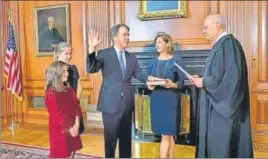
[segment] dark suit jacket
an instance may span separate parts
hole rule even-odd
[[[87,57],[87,71],[90,73],[94,73],[100,70],[102,71],[103,80],[98,101],[97,110],[107,113],[113,113],[117,111],[120,106],[119,104],[122,98],[124,98],[126,109],[132,110],[134,107],[134,98],[131,83],[131,79],[134,75],[134,77],[142,82],[146,82],[148,76],[142,73],[137,60],[136,56],[129,53],[125,50],[126,60],[126,74],[124,78],[123,78],[119,61],[117,55],[116,51],[113,47],[101,50],[100,49],[96,57],[96,53],[89,54]],[[121,96],[123,91],[123,97]]]

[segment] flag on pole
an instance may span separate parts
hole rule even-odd
[[[7,79],[7,89],[9,90],[21,100],[22,98],[22,83],[20,65],[20,57],[18,52],[16,48],[16,44],[14,32],[13,27],[11,20],[9,20],[8,23],[8,35],[6,47],[8,47],[6,49],[4,63],[4,75]]]

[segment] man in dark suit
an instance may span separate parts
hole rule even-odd
[[[125,49],[127,48],[129,41],[129,27],[124,24],[117,24],[111,28],[111,38],[114,44],[112,47],[101,50],[96,53],[96,48],[101,42],[98,37],[98,33],[93,30],[89,36],[89,53],[87,57],[87,71],[90,73],[94,73],[100,70],[102,71],[103,80],[98,101],[97,110],[102,112],[104,128],[105,148],[105,158],[114,158],[117,141],[119,137],[119,158],[131,158],[131,133],[132,111],[134,107],[134,101],[131,83],[131,79],[133,76],[142,82],[146,82],[148,76],[142,73],[135,56],[129,53]]]

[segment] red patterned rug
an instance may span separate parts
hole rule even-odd
[[[1,158],[48,158],[49,150],[45,148],[34,146],[30,146],[19,144],[5,142],[1,142]],[[102,158],[100,157],[94,156],[80,153],[76,153],[75,158]]]

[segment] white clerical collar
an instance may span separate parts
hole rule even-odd
[[[220,34],[220,35],[215,41],[213,45],[217,43],[216,42],[220,40],[223,36],[227,35],[228,33],[226,31]]]

